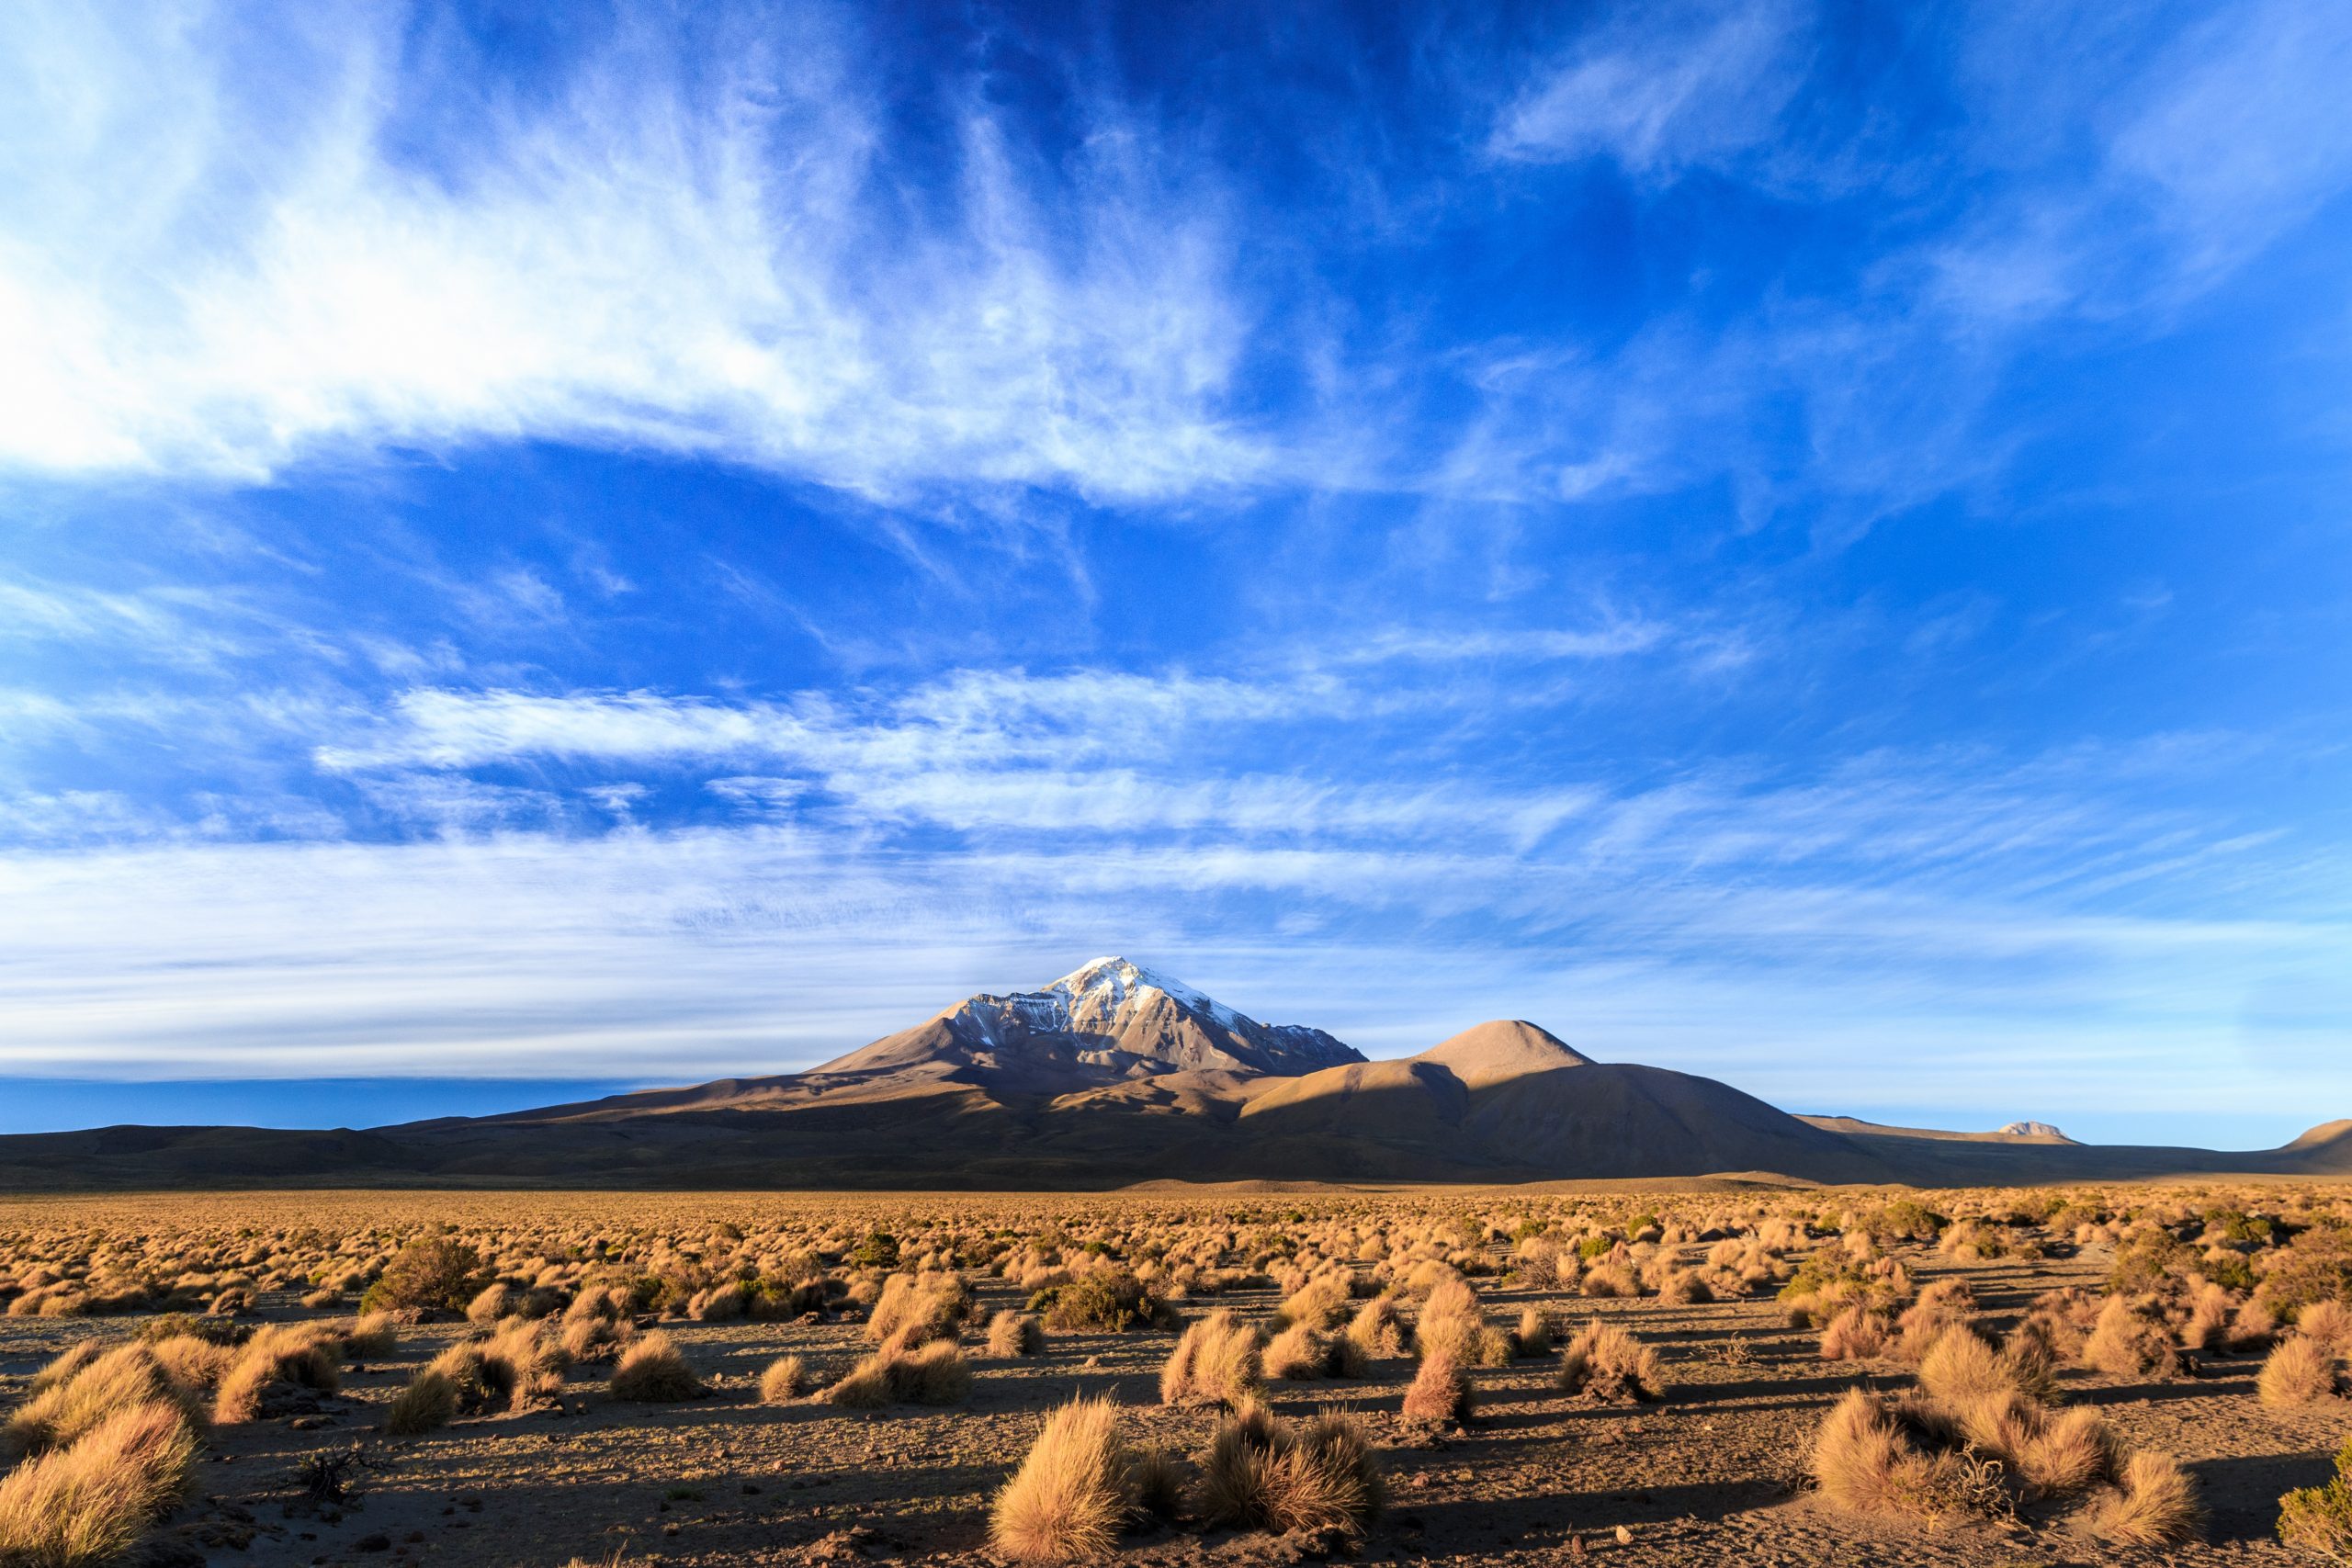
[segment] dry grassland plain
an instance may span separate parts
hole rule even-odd
[[[2352,1435],[2352,1189],[2322,1183],[1918,1192],[1694,1183],[1530,1190],[1214,1190],[1091,1196],[285,1192],[0,1200],[0,1564],[658,1563],[1424,1561],[1657,1563],[2253,1563],[2352,1560],[2352,1500],[2335,1457]]]

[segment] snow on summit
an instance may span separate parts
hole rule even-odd
[[[1046,987],[1046,993],[1067,998],[1075,1009],[1080,998],[1106,999],[1113,1014],[1124,1010],[1131,998],[1147,990],[1157,990],[1191,1010],[1206,1014],[1227,1028],[1235,1028],[1243,1015],[1187,985],[1114,954],[1097,958]]]

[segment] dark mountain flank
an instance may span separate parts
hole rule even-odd
[[[1595,1062],[1532,1022],[1483,1022],[1410,1058],[1374,1061],[1319,1029],[1263,1023],[1123,959],[1103,958],[1037,991],[978,996],[805,1073],[729,1079],[491,1117],[315,1132],[221,1127],[127,1127],[0,1138],[0,1187],[20,1190],[363,1185],[692,1188],[1114,1188],[1152,1181],[1506,1182],[1767,1173],[1796,1181],[2003,1184],[2210,1173],[2352,1176],[2352,1121],[2325,1124],[2283,1149],[2240,1154],[2077,1145],[2048,1128],[1968,1134],[1885,1127],[1847,1118],[1792,1116],[1721,1082],[1648,1066]]]

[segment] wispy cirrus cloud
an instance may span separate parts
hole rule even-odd
[[[322,453],[531,438],[647,447],[779,469],[863,492],[893,493],[931,482],[1048,484],[1110,498],[1181,492],[1250,476],[1264,456],[1225,402],[1250,323],[1212,191],[1109,122],[1057,164],[1018,150],[978,99],[929,104],[960,148],[949,187],[907,191],[876,156],[894,131],[861,67],[854,23],[820,5],[765,7],[678,32],[629,7],[550,87],[485,89],[480,59],[449,28],[404,28],[392,12],[311,13],[281,28],[257,15],[199,8],[158,28],[99,7],[36,4],[11,12],[0,93],[0,154],[18,197],[0,221],[0,461],[33,470],[265,476]]]
[[[1642,180],[1669,180],[1688,168],[1723,162],[1751,150],[1772,135],[1778,117],[1802,83],[1812,7],[1799,0],[1704,0],[1670,6],[1624,6],[1583,35],[1524,90],[1497,123],[1487,145],[1493,156],[1537,163],[1607,155]]]

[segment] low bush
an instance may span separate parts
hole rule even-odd
[[[430,1237],[411,1242],[396,1254],[361,1299],[362,1312],[405,1309],[461,1314],[483,1289],[481,1259],[473,1247],[447,1237]]]
[[[1043,1314],[1046,1325],[1064,1332],[1093,1331],[1118,1332],[1164,1324],[1169,1316],[1166,1304],[1131,1273],[1108,1269],[1093,1271],[1071,1281],[1037,1292],[1028,1302],[1028,1311]]]

